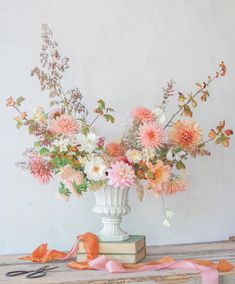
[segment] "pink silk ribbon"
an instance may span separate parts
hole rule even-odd
[[[111,273],[124,273],[133,272],[150,271],[154,271],[163,269],[184,270],[188,270],[193,271],[200,272],[202,280],[202,284],[218,284],[219,276],[219,274],[217,270],[209,267],[196,264],[189,261],[184,260],[171,262],[172,263],[166,263],[155,265],[146,265],[142,267],[134,269],[126,269],[120,262],[112,260],[107,260],[105,256],[100,256],[88,262],[88,265],[92,268],[96,270],[105,270]]]

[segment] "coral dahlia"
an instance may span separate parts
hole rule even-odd
[[[78,131],[79,126],[77,121],[72,117],[66,114],[62,114],[61,116],[56,116],[55,119],[50,120],[50,130],[56,134],[58,135],[62,134],[63,135],[73,135],[77,133]]]
[[[150,110],[146,108],[142,107],[138,107],[134,109],[133,109],[131,113],[132,118],[136,121],[139,122],[143,123],[146,122],[150,122],[155,121],[155,117],[154,113]]]
[[[40,156],[36,155],[34,156],[32,156],[29,161],[29,168],[32,175],[40,182],[44,184],[49,183],[49,182],[52,177],[51,168],[48,162],[42,159]]]
[[[139,127],[139,139],[142,146],[142,147],[146,148],[150,147],[151,148],[158,148],[162,145],[164,136],[163,128],[161,126],[154,122],[148,122],[150,123],[145,123]]]

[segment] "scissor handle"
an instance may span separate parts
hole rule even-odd
[[[20,275],[26,274],[32,271],[21,270],[17,270],[19,271],[11,271],[6,273],[6,276],[11,277],[17,276]]]

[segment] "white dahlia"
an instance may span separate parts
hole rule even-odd
[[[91,153],[97,148],[98,138],[94,133],[91,132],[87,134],[87,136],[83,134],[79,133],[77,137],[79,145],[80,145],[79,148],[81,151],[84,151],[88,153]]]
[[[84,171],[86,174],[88,179],[91,180],[97,181],[104,180],[106,177],[106,165],[103,159],[99,157],[96,157],[86,163],[85,166]]]

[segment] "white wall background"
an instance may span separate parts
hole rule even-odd
[[[26,172],[22,172],[14,163],[22,158],[21,154],[32,142],[26,131],[17,131],[13,119],[13,110],[5,108],[5,101],[8,96],[25,96],[27,100],[24,105],[27,111],[31,111],[35,106],[47,104],[47,95],[41,93],[37,79],[29,77],[31,69],[38,64],[41,44],[40,31],[41,23],[48,23],[59,43],[61,52],[71,58],[71,68],[65,77],[64,83],[66,87],[79,86],[85,97],[85,101],[89,109],[93,109],[98,98],[103,98],[116,109],[117,122],[115,126],[106,127],[98,126],[99,132],[110,137],[119,137],[128,119],[128,113],[132,107],[140,105],[152,107],[161,101],[162,87],[168,79],[173,78],[177,83],[177,90],[188,91],[195,90],[195,82],[200,81],[216,70],[221,60],[225,61],[228,67],[228,75],[214,83],[210,90],[212,94],[208,103],[199,106],[194,117],[201,123],[206,134],[220,119],[224,119],[235,129],[234,113],[235,99],[235,0],[176,0],[72,0],[0,0],[0,116],[1,140],[0,157],[0,253],[17,253],[30,251],[40,243],[48,241],[50,248],[69,249],[78,234],[88,231],[96,232],[100,227],[99,218],[92,213],[94,202],[93,194],[89,193],[79,200],[73,198],[66,203],[56,198],[57,183],[53,182],[46,186],[41,186]],[[225,239],[234,234],[235,230],[234,141],[232,141],[230,150],[210,144],[209,148],[213,153],[213,157],[189,161],[189,186],[187,192],[167,199],[167,206],[173,209],[176,213],[172,227],[168,229],[162,226],[161,201],[147,195],[144,204],[139,203],[133,191],[130,197],[132,212],[124,218],[123,227],[133,234],[146,234],[149,244],[159,244],[210,241]],[[169,107],[169,116],[177,102],[175,98]]]

